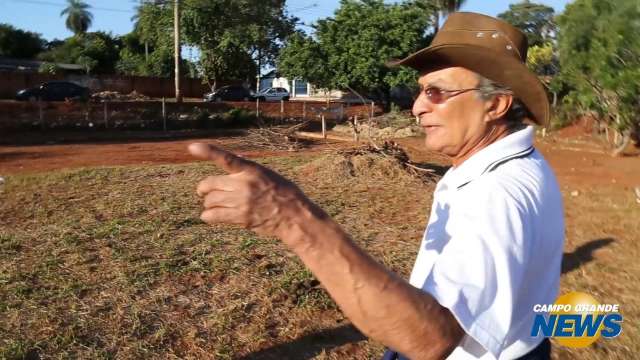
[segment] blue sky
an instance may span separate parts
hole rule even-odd
[[[60,17],[60,12],[65,6],[66,1],[62,0],[0,0],[0,23],[8,23],[18,28],[39,33],[47,40],[51,40],[55,38],[62,39],[72,35],[64,26],[64,18]],[[90,31],[102,30],[118,35],[130,32],[133,26],[131,18],[134,14],[134,7],[139,4],[139,0],[84,0],[93,7],[91,11],[94,16],[94,21]],[[291,0],[286,3],[290,13],[300,18],[304,23],[309,24],[320,18],[331,16],[339,4],[339,0]],[[482,13],[493,16],[507,9],[509,4],[516,1],[510,0],[468,0],[462,10]],[[541,3],[551,6],[559,13],[570,0],[534,0],[534,2]]]

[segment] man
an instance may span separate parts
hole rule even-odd
[[[544,159],[532,146],[534,129],[525,122],[547,125],[548,119],[548,102],[542,85],[523,63],[527,48],[525,36],[512,26],[487,16],[469,13],[455,13],[450,16],[429,47],[392,64],[410,66],[420,71],[419,83],[421,90],[412,111],[426,132],[425,147],[451,156],[453,166],[437,184],[429,221],[409,283],[388,270],[369,256],[322,210],[308,199],[295,185],[273,171],[209,145],[192,143],[190,150],[194,156],[212,160],[230,175],[209,177],[198,184],[197,193],[205,199],[201,219],[208,223],[232,223],[242,225],[260,234],[278,237],[299,256],[320,281],[353,324],[370,337],[398,351],[388,351],[384,358],[437,359],[540,359],[549,358],[549,341],[530,336],[533,305],[554,303],[558,289],[564,230],[561,197],[554,175]]]

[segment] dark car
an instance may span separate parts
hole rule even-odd
[[[59,81],[54,81],[50,82],[46,82],[37,87],[20,90],[16,95],[17,100],[27,101],[28,100],[34,101],[38,100],[49,101],[63,101],[67,99],[79,99],[85,101],[89,99],[90,93],[89,89],[71,82]]]
[[[251,91],[242,86],[225,86],[220,88],[213,92],[208,93],[204,95],[204,101],[208,102],[229,101],[244,101],[255,100],[255,97]]]

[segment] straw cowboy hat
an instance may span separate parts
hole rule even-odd
[[[430,46],[399,60],[392,60],[387,64],[394,66],[402,65],[411,67],[419,71],[429,71],[445,66],[460,66],[473,71],[499,84],[509,87],[524,104],[530,112],[533,122],[546,127],[549,122],[549,103],[545,89],[537,76],[526,67],[527,50],[528,45],[526,36],[520,30],[505,22],[485,15],[466,12],[457,12],[451,14],[433,39]]]

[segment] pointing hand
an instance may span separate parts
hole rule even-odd
[[[188,146],[190,153],[197,158],[209,160],[226,171],[228,175],[210,176],[201,181],[197,187],[197,194],[203,198],[204,210],[200,216],[203,221],[210,224],[224,223],[241,225],[262,235],[282,237],[291,227],[296,217],[308,212],[311,202],[296,185],[275,172],[254,162],[239,157],[231,153],[212,145],[200,143],[194,143]]]

